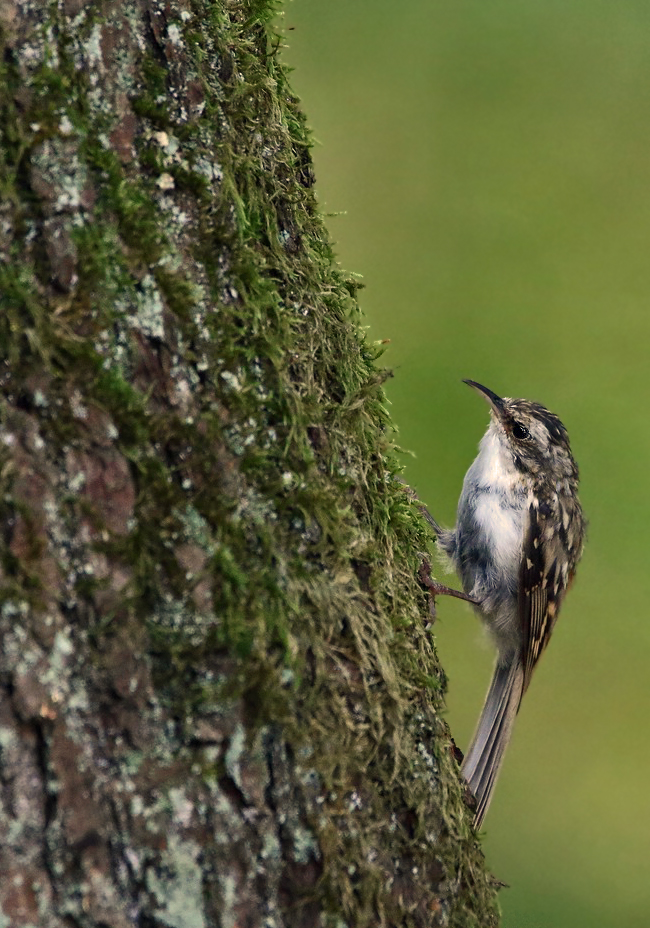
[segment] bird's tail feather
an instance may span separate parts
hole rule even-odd
[[[477,802],[474,824],[476,829],[480,828],[488,809],[507,746],[510,740],[515,720],[523,694],[524,682],[524,668],[516,657],[510,664],[496,666],[475,734],[462,766],[462,772]]]

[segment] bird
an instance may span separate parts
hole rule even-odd
[[[578,496],[579,471],[572,454],[566,428],[555,414],[537,402],[500,396],[476,381],[464,380],[490,404],[490,423],[479,445],[479,452],[466,474],[458,505],[455,528],[443,529],[429,513],[425,513],[437,537],[437,543],[451,561],[460,578],[464,593],[431,583],[432,592],[451,593],[469,601],[488,628],[497,650],[492,679],[478,723],[461,770],[475,800],[474,828],[479,830],[488,810],[520,705],[531,681],[532,674],[551,637],[562,601],[571,583],[583,551],[586,523]]]

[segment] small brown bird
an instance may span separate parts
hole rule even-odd
[[[475,828],[479,829],[487,812],[521,701],[529,685],[534,668],[549,641],[563,599],[582,553],[586,524],[578,498],[578,468],[572,456],[567,431],[557,416],[540,404],[522,399],[503,398],[474,381],[464,381],[484,396],[491,408],[490,424],[480,444],[479,453],[466,474],[458,506],[456,527],[446,531],[431,520],[441,548],[448,554],[461,579],[464,592],[488,627],[498,650],[493,677],[473,740],[461,768],[476,800]]]

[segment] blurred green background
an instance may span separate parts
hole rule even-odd
[[[488,421],[487,407],[460,380],[471,377],[502,394],[538,399],[559,414],[568,427],[582,474],[582,500],[591,522],[586,553],[549,648],[525,701],[487,823],[485,851],[494,874],[511,886],[501,892],[505,928],[624,928],[650,925],[650,624],[648,614],[650,391],[650,6],[646,3],[561,0],[294,0],[285,6],[286,59],[319,146],[315,151],[318,194],[343,268],[364,275],[361,301],[373,339],[391,339],[385,362],[396,372],[387,389],[403,447],[416,453],[406,461],[406,477],[441,521],[452,524],[462,479]],[[448,717],[457,742],[467,746],[488,684],[493,655],[467,605],[441,599],[436,643],[450,678]]]

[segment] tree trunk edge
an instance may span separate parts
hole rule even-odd
[[[211,926],[497,925],[496,894],[474,834],[443,711],[445,681],[431,640],[427,599],[416,577],[427,535],[399,474],[376,348],[363,339],[354,280],[339,271],[314,197],[309,132],[279,59],[275,2],[88,3],[64,0],[42,7],[5,1],[0,10],[0,288],[2,541],[0,603],[2,700],[0,704],[0,911],[9,926]]]

